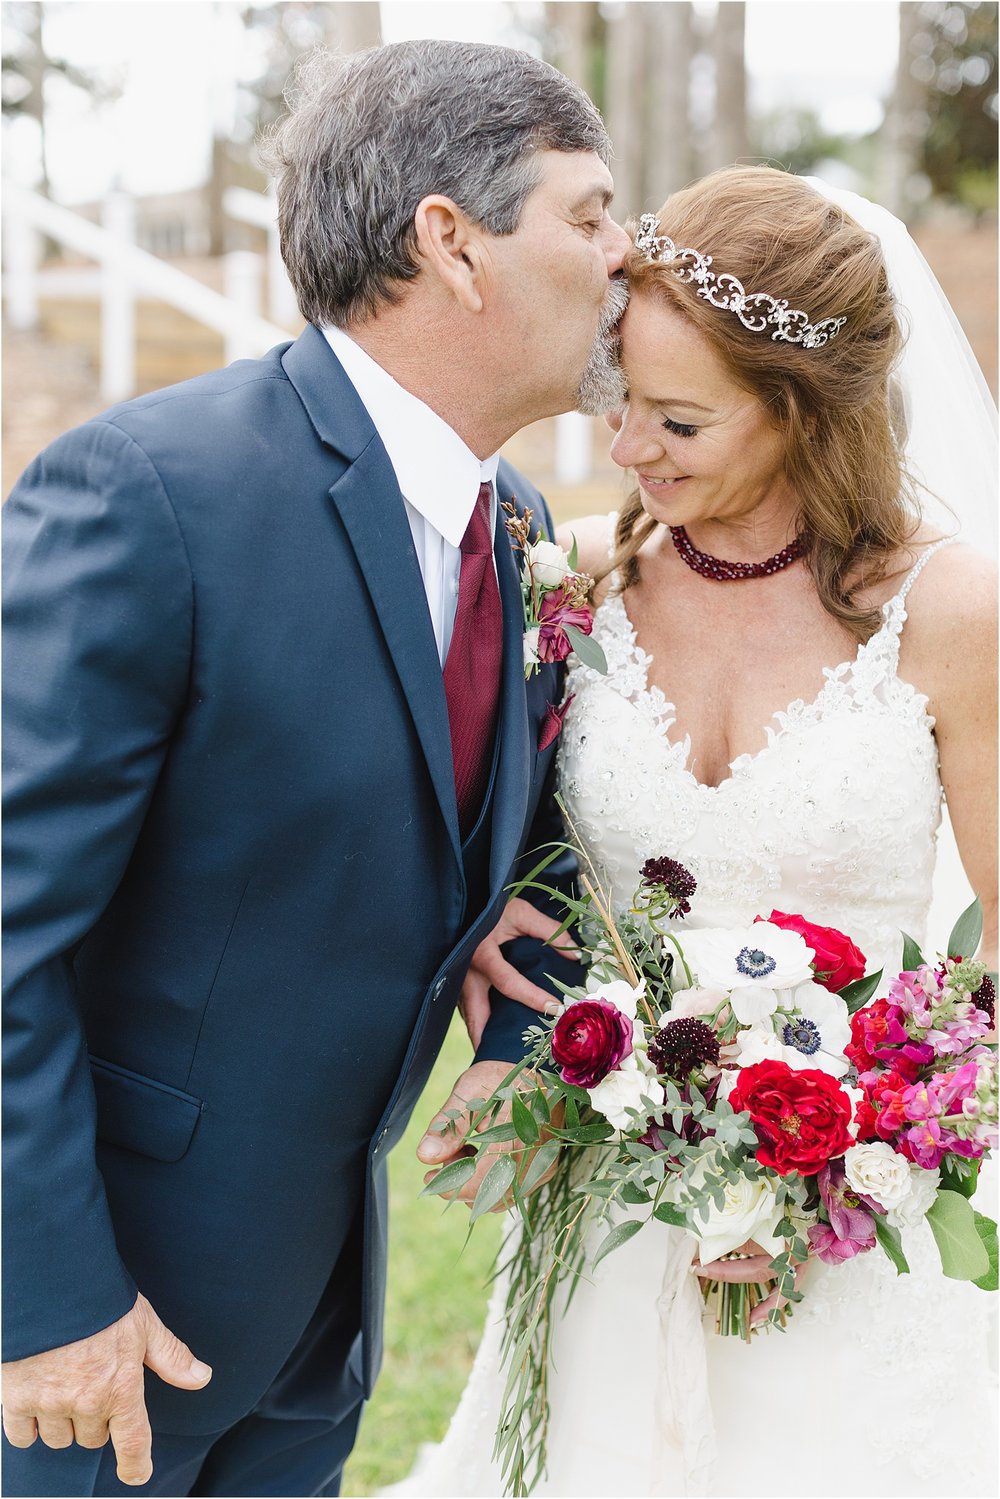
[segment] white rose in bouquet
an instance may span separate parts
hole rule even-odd
[[[858,1193],[871,1199],[881,1207],[888,1210],[898,1208],[910,1195],[912,1189],[911,1164],[886,1141],[873,1141],[854,1145],[844,1153],[845,1180],[848,1186]]]
[[[621,1130],[633,1130],[647,1111],[642,1099],[657,1107],[665,1101],[665,1092],[661,1083],[642,1069],[633,1052],[621,1065],[588,1091],[592,1106],[605,1117],[614,1128]]]
[[[935,1199],[940,1183],[940,1172],[937,1168],[925,1169],[911,1163],[909,1167],[910,1175],[910,1192],[899,1204],[888,1211],[887,1220],[890,1225],[898,1229],[914,1227],[922,1221]]]
[[[784,1242],[775,1231],[783,1213],[776,1204],[776,1184],[765,1175],[753,1181],[742,1175],[726,1183],[722,1208],[718,1208],[713,1201],[707,1204],[708,1218],[703,1219],[704,1207],[692,1214],[692,1229],[699,1241],[700,1259],[704,1265],[738,1248],[750,1240],[755,1240],[765,1252],[773,1256],[784,1248]]]
[[[542,540],[528,547],[526,554],[526,564],[535,582],[540,586],[546,588],[557,587],[571,570],[568,557],[564,550],[554,543]]]

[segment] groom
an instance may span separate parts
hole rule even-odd
[[[618,394],[610,333],[626,236],[609,218],[608,138],[590,100],[546,64],[504,48],[417,41],[313,63],[296,107],[272,141],[285,259],[308,325],[298,340],[263,357],[123,405],[55,442],[26,471],[7,507],[7,1064],[5,1469],[7,1494],[333,1495],[380,1359],[387,1209],[385,1162],[425,1084],[475,949],[497,923],[517,855],[543,840],[552,749],[540,731],[560,686],[553,666],[524,683],[519,578],[500,503],[547,515],[540,495],[496,454],[522,425],[573,406],[612,404]],[[523,1009],[498,998],[462,1097],[489,1087],[519,1053]],[[505,935],[551,936],[555,924],[524,907]],[[537,940],[519,966],[530,981],[558,962]]]

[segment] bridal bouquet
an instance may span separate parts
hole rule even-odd
[[[530,541],[532,511],[527,507],[521,517],[512,501],[501,505],[506,515],[506,529],[515,547],[522,555],[521,586],[524,621],[524,662],[526,679],[538,670],[540,663],[562,662],[573,650],[584,664],[603,674],[607,674],[607,663],[602,648],[592,639],[593,611],[590,599],[593,582],[589,576],[577,571],[577,549],[575,540],[569,554],[542,533],[538,541]]]
[[[903,970],[871,1004],[883,975],[864,973],[865,959],[847,935],[776,910],[739,929],[683,929],[696,883],[682,865],[666,857],[646,861],[630,909],[616,921],[597,883],[583,876],[586,897],[569,904],[589,950],[586,986],[565,991],[560,1014],[529,1029],[531,1053],[478,1112],[477,1149],[516,1145],[496,1155],[472,1205],[472,1217],[512,1199],[519,1218],[508,1242],[509,1289],[503,1357],[508,1372],[496,1452],[513,1493],[528,1494],[544,1467],[549,1332],[557,1287],[584,1274],[655,1219],[687,1231],[703,1264],[733,1255],[750,1240],[771,1255],[772,1286],[707,1281],[705,1291],[719,1333],[751,1337],[753,1308],[771,1296],[764,1326],[782,1325],[799,1293],[794,1271],[812,1253],[833,1266],[867,1252],[884,1252],[900,1274],[908,1271],[900,1230],[926,1217],[938,1245],[944,1274],[993,1290],[997,1284],[997,1226],[970,1206],[980,1162],[997,1143],[997,1056],[985,1039],[993,1019],[994,989],[983,964],[972,959],[982,929],[978,902],[959,918],[944,957],[929,963],[907,938]],[[477,1167],[471,1156],[445,1167],[426,1190],[453,1193]],[[543,864],[520,886],[534,885]]]

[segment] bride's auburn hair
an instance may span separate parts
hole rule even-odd
[[[796,176],[770,167],[726,167],[671,196],[660,211],[657,233],[711,257],[713,273],[738,277],[747,293],[765,292],[806,313],[812,323],[843,316],[847,322],[827,345],[811,349],[747,329],[734,312],[716,307],[698,295],[698,285],[680,280],[669,267],[633,248],[624,265],[633,294],[654,295],[686,317],[708,339],[737,382],[760,401],[784,442],[784,473],[800,505],[800,524],[807,541],[806,559],[824,607],[862,641],[881,624],[880,612],[855,600],[859,589],[885,577],[891,557],[910,540],[919,523],[919,504],[903,462],[903,417],[892,397],[891,375],[904,342],[878,239],[855,223],[846,213]],[[659,523],[645,513],[637,489],[624,505],[617,524],[615,556],[600,576],[618,568],[624,588],[638,579],[638,553]]]

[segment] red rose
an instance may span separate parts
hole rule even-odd
[[[798,1173],[809,1175],[820,1171],[830,1160],[840,1156],[854,1143],[848,1128],[852,1118],[852,1101],[832,1076],[815,1069],[794,1070],[782,1061],[766,1060],[743,1069],[728,1099],[735,1111],[747,1110],[760,1142],[756,1154],[758,1161],[782,1174]]]
[[[594,1087],[632,1053],[632,1022],[611,1002],[599,999],[586,999],[571,1003],[559,1018],[553,1030],[551,1047],[553,1057],[565,1082],[584,1088]]]
[[[836,929],[810,923],[800,916],[774,911],[765,919],[777,927],[799,933],[815,955],[814,968],[815,981],[832,992],[838,992],[849,984],[864,976],[866,960],[864,955],[848,937]]]

